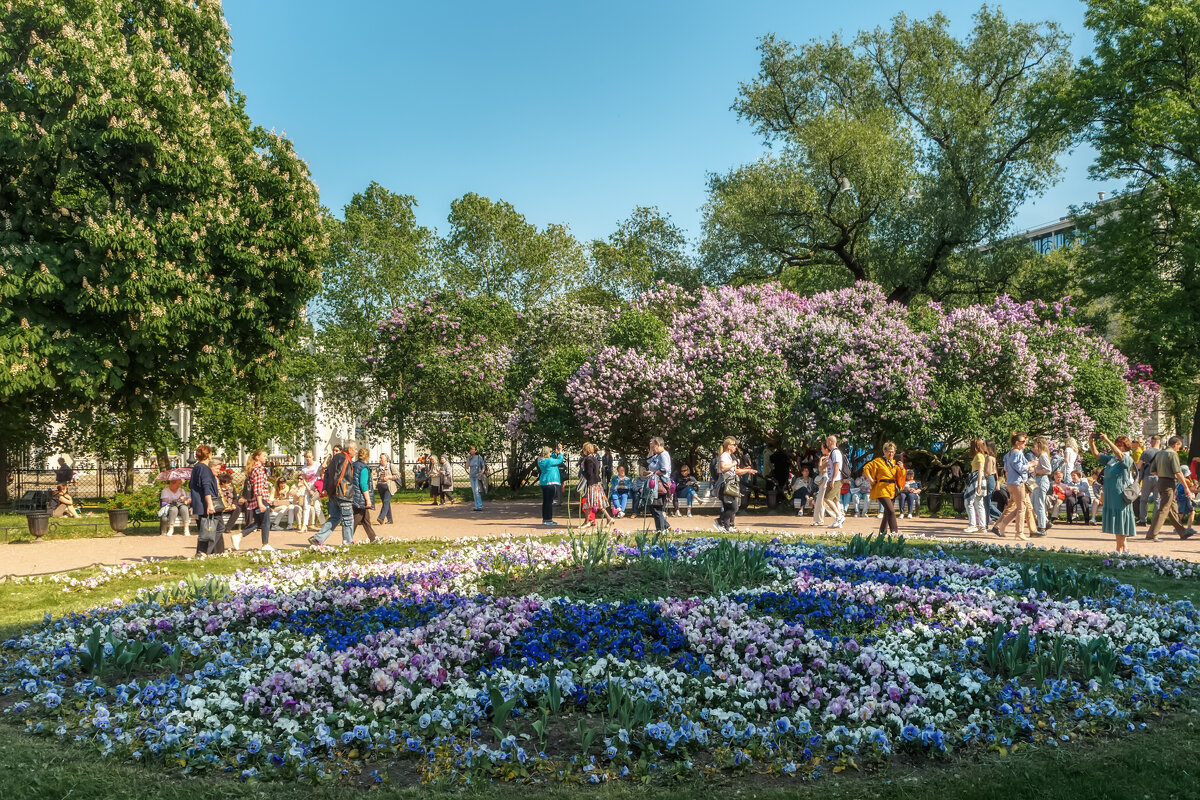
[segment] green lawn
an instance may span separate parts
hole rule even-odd
[[[763,798],[807,797],[838,800],[863,797],[941,800],[945,798],[1200,798],[1200,769],[1194,755],[1198,709],[1195,705],[1155,720],[1145,731],[1084,739],[1056,747],[1020,747],[1006,756],[952,757],[943,762],[894,760],[881,769],[863,774],[848,772],[807,783],[791,778],[756,775],[687,781],[666,780],[646,787],[623,783],[598,787],[496,785],[482,789],[377,787],[373,794],[391,797],[437,796],[515,798],[532,794],[540,798],[594,797],[602,799],[728,797]],[[188,778],[151,767],[105,760],[88,748],[27,736],[12,725],[0,723],[0,798],[129,798],[133,800],[200,800],[215,796],[238,798],[281,798],[300,796],[335,799],[358,797],[363,790],[343,785],[243,784],[217,777]],[[9,637],[49,612],[60,615],[133,594],[138,588],[174,581],[187,575],[228,574],[251,565],[246,553],[202,561],[173,561],[154,566],[161,573],[118,578],[98,588],[64,591],[59,583],[0,582],[0,639]],[[1048,561],[1056,566],[1096,572],[1178,599],[1200,603],[1200,581],[1167,579],[1144,568],[1119,570],[1103,566],[1100,555],[1011,551],[1011,561]],[[416,557],[447,544],[442,540],[357,547],[338,553],[340,558]],[[301,553],[298,563],[330,558],[330,553]],[[991,556],[976,551],[958,550],[960,556],[980,562]],[[911,542],[912,549],[937,549],[939,543]],[[846,536],[820,536],[821,541],[846,542]],[[98,574],[99,569],[72,572],[77,578]]]

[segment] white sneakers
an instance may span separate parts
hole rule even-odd
[[[967,526],[963,531],[964,534],[969,534],[979,532],[981,529],[976,526]]]
[[[686,516],[690,518],[694,515],[692,515],[692,511],[689,507],[687,510]]]
[[[240,543],[242,539],[242,534],[235,533],[231,535],[233,549],[237,551],[240,547]]]
[[[273,547],[269,544],[264,544],[260,549],[263,551],[273,551],[277,549]]]
[[[883,512],[879,512],[876,516],[877,519],[882,519],[883,517]]]
[[[835,518],[834,522],[827,526],[830,529],[835,529],[843,527],[845,520],[845,516],[840,515]]]

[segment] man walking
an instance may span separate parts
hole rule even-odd
[[[827,470],[827,481],[823,501],[827,509],[832,512],[835,518],[829,528],[841,528],[846,520],[840,501],[845,460],[844,456],[837,445],[837,437],[831,435],[826,438],[826,446],[829,452]]]
[[[353,472],[351,468],[351,454],[356,453],[356,443],[351,441],[344,444],[341,451],[335,453],[330,460],[323,477],[323,491],[329,498],[329,515],[319,531],[308,539],[309,544],[316,546],[322,545],[330,535],[335,525],[340,524],[342,529],[342,542],[347,545],[353,542],[354,523],[353,494]]]
[[[1161,436],[1155,435],[1149,438],[1147,446],[1143,451],[1141,457],[1136,465],[1137,473],[1136,477],[1141,481],[1141,491],[1135,511],[1138,525],[1148,525],[1149,513],[1149,500],[1151,496],[1155,496],[1156,509],[1164,504],[1162,496],[1156,492],[1157,482],[1155,472],[1155,462],[1160,452],[1161,442]]]
[[[483,484],[486,474],[486,462],[473,444],[469,450],[469,455],[467,463],[470,483],[474,501],[474,511],[478,512],[483,510],[482,500]]]
[[[1188,498],[1194,501],[1195,497],[1187,487],[1179,462],[1178,453],[1182,446],[1182,438],[1175,435],[1168,440],[1167,447],[1158,451],[1154,463],[1154,472],[1157,478],[1157,502],[1155,514],[1145,541],[1154,541],[1169,517],[1172,526],[1182,539],[1190,538],[1195,532],[1193,528],[1184,526],[1180,518],[1177,503],[1172,501],[1175,496],[1175,488],[1177,483],[1182,486]]]

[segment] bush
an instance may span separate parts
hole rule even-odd
[[[107,500],[105,506],[106,510],[128,509],[130,522],[150,522],[157,521],[159,509],[161,505],[160,495],[162,488],[161,484],[155,483],[141,488],[131,493],[119,493]]]

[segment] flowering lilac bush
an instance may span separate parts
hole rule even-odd
[[[460,293],[440,293],[396,309],[379,325],[379,340],[368,356],[376,382],[388,395],[371,422],[390,432],[400,430],[434,452],[465,452],[472,443],[484,450],[497,449],[513,399],[504,378],[512,362],[512,342],[517,330],[517,315],[506,302],[488,297],[468,297]]]
[[[156,592],[34,627],[0,645],[2,712],[34,734],[93,744],[105,755],[252,777],[316,780],[353,766],[352,780],[372,769],[406,769],[421,779],[604,780],[670,773],[678,767],[818,775],[853,762],[861,767],[892,757],[1006,749],[1016,742],[1057,743],[1087,732],[1140,727],[1162,710],[1193,696],[1200,678],[1200,614],[1190,603],[1172,603],[1102,577],[1092,598],[1052,595],[1025,588],[1028,570],[1001,557],[974,564],[942,551],[911,557],[850,556],[847,547],[773,541],[765,545],[765,579],[724,594],[605,602],[495,592],[504,575],[572,572],[572,547],[554,541],[503,541],[465,545],[421,560],[370,558],[361,546],[303,565],[288,557],[258,559],[264,568],[237,572],[226,595],[162,605]],[[701,563],[716,542],[707,538],[632,547],[619,536],[608,544],[613,570],[669,559],[677,570]],[[135,676],[103,661],[104,653],[144,652],[150,644],[163,656]]]
[[[1099,428],[1114,435],[1139,432],[1157,396],[1158,386],[1149,380],[1148,366],[1131,370],[1126,357],[1096,333],[1073,322],[1073,310],[1067,303],[1017,302],[1004,295],[991,304],[946,310],[932,305],[927,340],[932,354],[933,380],[941,412],[937,417],[938,434],[952,442],[978,435],[1002,441],[1014,429],[1036,433],[1081,435]]]
[[[923,337],[910,326],[906,307],[888,301],[879,285],[861,282],[850,288],[820,293],[810,298],[805,316],[789,351],[796,381],[802,386],[796,421],[798,428],[853,437],[864,444],[910,432],[927,423],[932,412],[928,383],[930,352]]]

